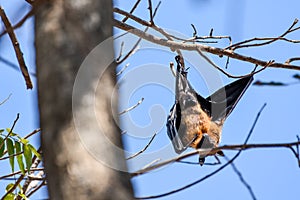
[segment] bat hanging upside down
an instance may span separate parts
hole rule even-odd
[[[217,147],[220,141],[222,128],[225,120],[232,111],[243,94],[253,80],[252,76],[245,77],[233,82],[218,90],[210,96],[206,98],[204,98],[195,91],[187,80],[187,73],[184,69],[180,56],[176,56],[175,59],[177,63],[175,103],[171,109],[167,121],[167,132],[176,153],[180,154],[189,147],[197,149],[208,149]],[[199,161],[200,165],[203,165],[205,160],[205,155],[199,155]],[[221,150],[218,154],[222,155]]]

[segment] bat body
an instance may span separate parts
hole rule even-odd
[[[225,120],[231,112],[254,78],[250,76],[238,80],[218,90],[210,96],[206,98],[204,98],[195,91],[187,80],[187,73],[182,66],[180,56],[176,56],[177,66],[175,103],[171,109],[167,121],[167,127],[168,135],[173,145],[175,152],[179,154],[183,152],[186,148],[191,147],[196,149],[201,148],[213,148],[218,146],[221,138],[222,127]],[[205,159],[205,155],[200,155],[199,162],[202,165]],[[217,153],[222,154],[222,151]]]

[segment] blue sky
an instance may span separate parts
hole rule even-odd
[[[121,116],[121,127],[129,132],[124,136],[126,149],[130,154],[143,148],[154,132],[158,132],[156,137],[143,156],[129,162],[130,170],[134,170],[154,158],[166,159],[176,155],[172,150],[166,132],[165,124],[166,116],[174,101],[174,80],[169,69],[169,62],[174,62],[175,53],[163,48],[142,43],[140,50],[118,68],[119,71],[126,63],[131,63],[118,80],[128,80],[121,86],[120,101],[120,110],[131,106],[143,97],[145,98],[142,104],[131,112]],[[230,35],[235,42],[255,37],[277,36],[283,33],[292,23],[295,18],[300,18],[299,10],[300,2],[296,0],[281,1],[237,0],[193,0],[179,1],[163,0],[155,19],[156,24],[173,32],[177,32],[188,37],[192,36],[191,22],[197,27],[198,35],[207,35],[212,27],[215,35]],[[228,144],[240,144],[244,141],[259,110],[263,104],[268,103],[256,126],[249,143],[268,143],[293,142],[299,133],[298,116],[300,109],[298,103],[300,96],[298,92],[300,85],[296,84],[285,87],[250,87],[224,125],[221,145]],[[257,198],[266,200],[281,199],[297,199],[300,182],[299,168],[293,154],[287,149],[255,149],[242,152],[235,163],[245,179],[251,186]],[[0,107],[0,128],[10,127],[19,112],[20,118],[14,131],[24,136],[39,127],[36,100],[36,79],[32,77],[35,88],[31,91],[26,90],[23,78],[19,72],[0,62],[1,86],[0,101],[12,93],[11,99]],[[176,163],[150,173],[132,179],[135,189],[135,195],[139,197],[164,193],[182,186],[201,178],[220,166],[208,166],[188,165]],[[201,183],[183,191],[160,199],[189,199],[193,198],[210,199],[251,199],[250,194],[233,171],[231,166],[228,167],[216,175]],[[285,42],[277,42],[269,46],[240,50],[239,53],[267,60],[282,62],[291,57],[299,56],[300,49],[299,44],[289,44]],[[184,52],[186,56],[196,62],[187,62],[189,68],[189,79],[194,88],[206,97],[209,93],[205,80],[211,78],[203,76],[202,70],[207,70],[213,68],[192,53]],[[33,21],[29,20],[21,29],[16,31],[29,71],[35,72],[35,51],[33,45]],[[270,68],[255,76],[255,80],[291,82],[296,81],[291,78],[297,71]],[[16,22],[30,9],[21,0],[6,1],[0,0],[12,22]],[[17,62],[11,45],[7,35],[0,38],[0,55],[16,64]],[[254,65],[231,60],[227,72],[238,75],[252,71]],[[148,19],[147,1],[143,0],[134,14],[144,19]],[[115,6],[128,11],[135,1],[120,1],[115,1]],[[221,59],[216,56],[208,55],[219,66],[225,66],[226,58]],[[129,91],[126,84],[139,81],[144,81],[145,85],[133,85],[133,91]],[[42,199],[48,196],[42,190],[31,199]],[[8,173],[10,169],[1,162],[0,174]],[[289,39],[300,39],[300,32],[296,32],[289,35]],[[217,74],[225,84],[234,81],[222,75]],[[223,40],[215,46],[228,44],[228,40]],[[1,181],[0,186],[0,191],[4,190],[5,183]],[[235,152],[225,151],[227,156],[233,156]],[[188,159],[195,162],[199,159],[195,156]],[[38,145],[37,137],[32,139],[33,143]],[[129,99],[121,99],[126,96],[130,92]],[[159,1],[153,0],[155,6]],[[227,162],[221,158],[222,163]]]

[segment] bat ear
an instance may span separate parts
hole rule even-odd
[[[204,100],[201,96],[197,98],[200,102],[203,110],[204,109],[210,115],[213,121],[216,121],[221,122],[225,120],[233,110],[240,99],[253,80],[253,76],[247,76],[249,77],[242,78],[229,84],[224,87],[221,88],[214,93],[210,96],[205,99]]]

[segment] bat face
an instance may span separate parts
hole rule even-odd
[[[176,86],[175,103],[171,109],[167,121],[167,132],[176,153],[180,154],[189,147],[196,148],[212,148],[217,147],[220,141],[222,126],[225,120],[232,111],[243,94],[253,80],[253,76],[246,77],[233,82],[218,90],[207,98],[204,98],[195,91],[187,80],[187,72],[182,68],[180,55],[175,57],[177,63]],[[205,156],[200,155],[199,161],[201,165],[204,163]]]

